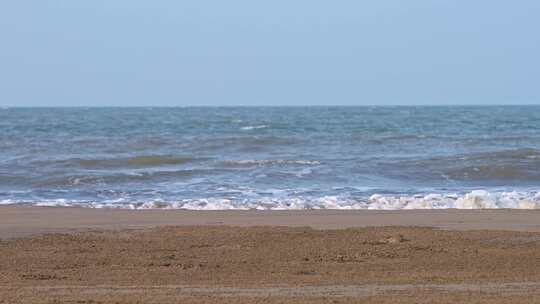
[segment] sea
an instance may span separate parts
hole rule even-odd
[[[400,107],[178,107],[86,108],[0,108],[0,205],[72,206],[94,208],[220,210],[366,209],[381,210],[460,208],[465,209],[499,208],[540,209],[540,106],[463,106]]]

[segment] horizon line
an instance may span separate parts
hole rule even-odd
[[[421,104],[398,105],[394,104],[376,105],[62,105],[40,106],[31,106],[21,105],[13,106],[5,105],[7,106],[0,105],[0,109],[19,108],[257,108],[255,107],[264,108],[305,108],[310,107],[314,108],[319,107],[393,107],[501,107],[524,106],[540,106],[540,104],[528,104],[525,103],[521,104],[441,104],[437,105]]]

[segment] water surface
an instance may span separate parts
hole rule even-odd
[[[540,106],[514,106],[510,107],[290,107],[181,108],[0,108],[0,204],[74,205],[93,207],[217,209],[319,209],[504,208],[540,208]]]

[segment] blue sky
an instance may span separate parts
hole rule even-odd
[[[0,106],[133,106],[242,105],[314,105],[489,104],[540,104],[540,1],[434,0],[430,1],[284,0],[261,1],[221,0],[166,1],[110,0],[76,1],[21,0],[0,2]]]

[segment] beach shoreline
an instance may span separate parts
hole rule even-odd
[[[458,209],[420,210],[290,210],[283,211],[231,210],[207,211],[179,210],[142,210],[100,209],[73,207],[41,207],[25,205],[0,205],[0,238],[22,237],[47,233],[63,233],[72,231],[103,230],[142,229],[164,226],[213,226],[218,225],[248,227],[257,226],[309,227],[317,229],[333,229],[392,226],[410,226],[429,227],[450,230],[499,230],[540,232],[540,210],[488,209],[463,210]]]

